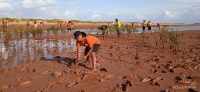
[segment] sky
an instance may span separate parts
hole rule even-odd
[[[166,23],[200,23],[200,0],[0,0],[0,18],[4,17],[19,18],[29,18],[52,19],[59,19],[72,20],[95,21],[115,21],[116,18],[120,20],[122,22],[141,22],[144,20],[148,21],[151,20],[152,22],[159,23],[157,22]]]

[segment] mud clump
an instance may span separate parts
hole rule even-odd
[[[14,88],[10,85],[0,85],[0,92],[1,92],[7,89]]]
[[[72,82],[67,84],[66,87],[69,89],[73,86],[79,83],[75,81]]]
[[[45,75],[50,73],[50,70],[46,70],[48,71],[44,71],[39,74]]]
[[[7,68],[0,70],[0,73],[6,73],[10,71],[10,68]]]
[[[18,87],[23,88],[23,87],[27,87],[33,85],[34,82],[32,81],[24,81],[26,82],[22,82],[18,84]]]
[[[62,72],[54,72],[53,74],[56,78],[60,78],[63,74]]]

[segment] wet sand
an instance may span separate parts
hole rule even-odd
[[[102,37],[97,37],[102,41],[101,47],[98,53],[98,66],[97,71],[92,71],[91,66],[88,62],[82,63],[77,66],[73,66],[76,56],[76,52],[69,52],[67,57],[60,53],[59,53],[50,59],[44,57],[37,61],[32,61],[28,63],[23,63],[13,68],[5,68],[0,70],[0,92],[67,92],[123,92],[121,91],[131,92],[188,92],[188,90],[194,90],[189,92],[200,91],[200,30],[195,31],[182,31],[184,34],[181,41],[182,41],[178,50],[177,54],[174,54],[171,49],[167,47],[163,50],[162,45],[159,41],[158,34],[154,33],[136,34],[129,34],[131,35],[124,34],[121,38],[117,38],[116,39],[117,35],[110,34],[108,39],[103,40]],[[66,39],[66,36],[59,36],[59,39]],[[67,39],[73,38],[73,35],[68,35]]]

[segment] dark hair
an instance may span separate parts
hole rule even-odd
[[[82,36],[82,37],[86,37],[88,35],[84,32],[81,32]]]
[[[83,36],[81,37],[86,37],[88,35],[84,32],[76,31],[74,34],[75,39],[76,38],[81,35]]]

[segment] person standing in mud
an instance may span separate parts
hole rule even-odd
[[[68,27],[67,26],[67,22],[65,20],[64,22],[64,28]]]
[[[117,29],[117,33],[119,39],[120,38],[121,32],[121,22],[117,19],[114,20],[116,21],[115,25]]]
[[[29,20],[28,20],[26,26],[29,27],[30,23],[29,25]]]
[[[146,22],[144,19],[142,25],[143,32],[145,32]]]
[[[7,21],[6,19],[6,25],[8,28],[9,23],[8,19]]]
[[[44,25],[44,20],[42,20],[41,25],[42,23],[42,28]]]
[[[73,24],[70,20],[67,25],[68,31],[69,32],[71,32]]]
[[[108,34],[109,28],[107,25],[101,25],[103,26],[99,26],[98,29],[102,31],[103,40],[105,37],[106,34],[108,38]],[[97,35],[98,37],[98,32]]]
[[[12,26],[14,26],[14,19],[12,19]]]
[[[76,64],[77,66],[80,61],[81,53],[81,46],[85,46],[86,47],[85,49],[84,56],[85,54],[84,59],[84,60],[88,60],[90,55],[92,57],[93,69],[94,70],[96,70],[96,63],[97,59],[96,55],[100,47],[101,41],[97,38],[93,36],[87,36],[86,33],[78,31],[76,31],[75,33],[74,31],[74,36],[77,41],[76,40],[77,54]]]
[[[2,17],[2,28],[4,30],[2,30],[4,34],[5,30],[6,25],[5,27],[6,23],[5,21]]]
[[[156,28],[160,30],[159,31],[161,30],[162,26],[160,23],[157,23],[158,28]]]
[[[38,21],[34,20],[34,28],[38,27],[37,26],[37,22]]]
[[[149,22],[147,24],[148,28],[148,32],[151,32],[152,33],[151,29],[152,23],[149,19]]]
[[[140,28],[140,23],[138,23],[138,28]]]

